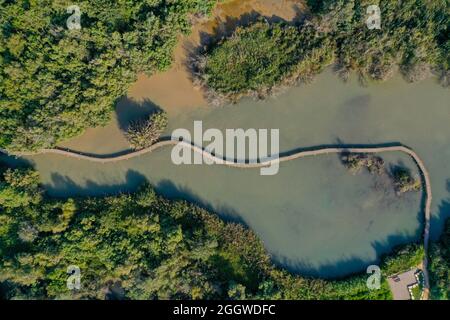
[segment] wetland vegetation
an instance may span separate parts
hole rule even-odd
[[[39,175],[32,169],[10,169],[1,166],[0,179],[0,282],[4,297],[11,299],[86,298],[109,299],[112,286],[120,286],[122,293],[121,298],[144,299],[332,299],[390,299],[391,295],[384,276],[380,290],[369,290],[366,285],[367,274],[356,275],[340,280],[321,280],[294,275],[274,265],[257,236],[251,231],[239,224],[221,221],[217,216],[184,201],[170,201],[156,194],[150,186],[144,184],[137,193],[107,197],[64,199],[55,199],[46,195],[39,182]],[[418,244],[410,244],[394,251],[394,255],[383,258],[381,265],[383,276],[395,273],[417,265],[423,257],[423,247]],[[70,265],[77,265],[82,269],[83,285],[80,291],[68,291],[66,287],[66,268]]]
[[[419,191],[421,188],[421,182],[419,178],[412,176],[411,172],[407,169],[400,167],[393,168],[391,173],[395,188],[397,193],[400,194],[411,191]]]
[[[363,168],[367,168],[370,173],[383,174],[385,171],[384,163],[383,159],[379,157],[374,155],[358,154],[351,154],[348,153],[341,156],[341,160],[345,166],[349,169],[349,171],[353,174],[359,173]]]
[[[353,175],[361,172],[364,167],[372,174],[375,174],[387,177],[391,180],[397,195],[400,195],[407,192],[418,191],[421,189],[422,185],[420,178],[413,176],[408,168],[396,165],[388,171],[385,167],[385,164],[382,158],[374,155],[347,153],[341,154],[341,160],[344,166],[346,166]]]
[[[66,1],[20,1],[0,1],[0,148],[12,150],[33,150],[54,147],[57,143],[80,134],[90,127],[106,125],[110,119],[116,102],[128,89],[140,72],[150,74],[167,69],[171,65],[173,50],[179,34],[190,32],[192,17],[208,14],[217,0],[190,0],[168,1],[163,0],[141,1],[110,1],[105,9],[105,1],[77,1],[81,11],[81,30],[67,30],[66,21],[70,15],[65,10],[72,2]]]
[[[209,45],[195,56],[194,78],[204,87],[210,102],[218,105],[230,101],[234,102],[243,95],[251,95],[260,98],[275,92],[281,86],[309,80],[326,66],[334,63],[336,72],[346,81],[352,71],[357,73],[361,82],[364,86],[370,81],[384,81],[392,77],[398,69],[409,82],[419,81],[435,73],[445,86],[449,83],[449,49],[448,26],[449,16],[448,3],[444,1],[436,1],[410,0],[398,2],[392,1],[378,1],[381,8],[382,24],[381,30],[370,30],[366,25],[368,5],[373,4],[366,1],[333,1],[323,0],[315,4],[311,15],[294,26],[281,22],[270,22],[263,20],[238,29],[230,36]]]
[[[438,242],[430,244],[430,260],[431,260],[429,269],[430,273],[431,291],[431,299],[447,300],[450,299],[450,220],[447,220],[444,230]]]
[[[116,284],[124,290],[121,298],[148,299],[178,298],[199,299],[221,298],[322,299],[387,299],[392,297],[384,277],[380,291],[369,291],[366,285],[367,274],[356,275],[340,280],[327,280],[299,276],[275,265],[255,233],[239,224],[223,221],[213,214],[187,202],[168,200],[158,195],[147,184],[136,193],[94,198],[54,198],[45,193],[37,173],[30,169],[8,169],[2,166],[0,179],[0,294],[6,298],[111,298],[107,293]],[[33,150],[54,146],[59,142],[79,134],[87,128],[107,123],[117,98],[124,94],[139,72],[152,73],[169,68],[177,34],[189,32],[191,16],[207,14],[215,2],[211,0],[153,1],[115,2],[112,8],[116,18],[111,20],[97,1],[80,1],[83,12],[87,12],[82,21],[84,34],[64,30],[65,6],[49,1],[44,5],[26,1],[2,1],[0,44],[0,147],[12,150]],[[310,17],[294,26],[262,20],[236,30],[233,36],[212,44],[198,60],[200,81],[210,89],[233,101],[243,95],[267,96],[281,86],[308,80],[333,61],[336,71],[344,80],[354,70],[362,83],[387,80],[398,68],[407,80],[416,81],[433,72],[446,84],[448,80],[449,54],[447,5],[445,1],[406,0],[401,2],[381,1],[384,29],[369,31],[364,24],[366,1],[314,1]],[[431,249],[432,297],[448,299],[448,225],[445,234]],[[383,274],[390,274],[416,266],[423,258],[423,246],[414,243],[398,249],[382,260]],[[80,264],[86,282],[81,291],[69,293],[66,288],[66,267],[71,264]],[[154,129],[148,131],[137,125],[135,149],[142,148],[148,141],[142,137],[156,137],[163,126]],[[378,173],[380,160],[355,158],[351,161],[356,168],[365,168]],[[236,67],[225,64],[230,54],[243,58]],[[398,187],[414,185],[407,176],[400,175]],[[244,48],[250,48],[258,53],[254,59]]]
[[[168,123],[168,121],[166,113],[162,111],[157,111],[146,118],[148,119],[143,119],[137,120],[132,122],[126,130],[125,136],[129,142],[130,146],[133,150],[138,150],[146,148],[150,146],[158,140],[166,128]]]

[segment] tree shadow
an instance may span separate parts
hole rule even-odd
[[[155,104],[151,101],[147,99],[140,101],[136,101],[129,98],[125,96],[120,99],[116,105],[115,111],[119,127],[122,131],[126,131],[131,123],[140,120],[148,118],[151,115],[162,110],[159,106]]]
[[[410,176],[413,176],[410,168],[405,165],[403,161],[398,161],[398,162],[393,164],[391,163],[388,168],[387,171],[391,178],[395,177],[397,174],[401,173],[404,173]]]
[[[324,9],[325,5],[325,0],[306,0],[306,3],[309,9],[314,13],[318,13],[322,11]]]
[[[214,205],[206,201],[199,196],[194,193],[188,188],[175,185],[172,181],[168,180],[164,180],[153,186],[155,190],[166,198],[176,200],[184,200],[194,204],[203,209],[211,213],[214,213],[220,216],[224,221],[237,223],[241,224],[247,228],[249,228],[248,224],[242,219],[242,215],[240,214],[234,209],[224,204]]]
[[[32,162],[22,157],[12,156],[6,155],[0,152],[0,167],[21,168],[28,168],[32,167]]]
[[[55,172],[51,174],[51,184],[44,186],[51,196],[59,198],[67,197],[68,194],[78,197],[82,197],[93,196],[98,197],[115,195],[134,192],[138,190],[143,184],[149,183],[158,194],[168,199],[175,200],[183,200],[196,205],[201,208],[218,215],[226,221],[229,222],[239,223],[248,228],[248,226],[236,210],[224,204],[214,205],[206,201],[186,187],[177,186],[171,180],[163,180],[156,184],[152,184],[144,175],[134,170],[128,170],[125,176],[125,181],[121,183],[107,184],[101,184],[88,180],[82,185],[75,182],[70,178]]]
[[[342,255],[339,260],[327,260],[318,266],[312,264],[304,260],[295,260],[282,256],[273,256],[275,263],[292,273],[296,273],[306,277],[327,279],[330,280],[336,280],[345,279],[360,274],[365,274],[365,269],[371,265],[380,265],[384,257],[395,252],[397,248],[407,244],[416,243],[420,240],[421,228],[418,228],[414,235],[409,235],[403,232],[399,232],[394,235],[390,235],[385,239],[381,241],[375,241],[370,244],[376,254],[376,259],[370,260],[364,259],[351,255]]]
[[[238,17],[232,17],[228,16],[223,19],[218,19],[217,23],[212,32],[208,33],[203,31],[199,33],[200,37],[200,46],[208,46],[232,35],[237,28],[242,27],[247,27],[258,21],[265,21],[270,24],[281,23],[288,25],[299,25],[304,21],[306,14],[299,9],[294,9],[296,12],[296,16],[290,21],[283,18],[277,15],[270,15],[272,16],[263,15],[255,10],[250,11],[243,14]]]
[[[442,233],[444,229],[446,221],[450,218],[450,197],[446,200],[442,200],[438,207],[438,212],[431,217],[430,226],[430,234],[433,241],[437,241]],[[450,178],[446,180],[446,189],[450,194]]]
[[[67,193],[76,197],[101,196],[108,196],[132,192],[138,189],[138,187],[147,182],[146,177],[134,170],[128,170],[126,174],[124,182],[115,184],[99,184],[88,179],[83,185],[78,184],[68,177],[55,172],[51,174],[51,184],[45,186],[45,187],[53,197],[63,198],[67,197]]]
[[[375,264],[379,261],[379,257],[392,251],[395,246],[413,242],[421,237],[421,226],[414,235],[399,232],[394,235],[388,237],[383,241],[378,241],[371,244],[378,258],[372,261],[365,260],[355,256],[347,256],[343,255],[342,258],[335,260],[327,260],[319,266],[312,265],[305,260],[298,259],[294,259],[281,255],[274,254],[272,257],[275,264],[286,269],[291,272],[311,277],[318,277],[332,279],[347,277],[352,274],[361,273],[364,268],[371,264]],[[140,186],[149,181],[141,174],[133,170],[129,170],[126,174],[125,182],[110,185],[100,184],[88,181],[81,186],[69,178],[56,173],[52,174],[52,184],[51,188],[58,193],[52,192],[54,196],[64,197],[66,193],[74,194],[78,196],[107,196],[107,195],[128,193],[136,191]],[[183,200],[193,204],[209,212],[219,215],[224,221],[238,223],[249,229],[249,226],[243,219],[241,214],[233,208],[227,205],[219,204],[212,204],[193,192],[188,188],[176,185],[171,180],[164,180],[152,185],[152,186],[158,194],[168,199],[175,200]],[[421,219],[420,211],[417,215],[417,220]],[[420,224],[422,227],[422,220]]]
[[[75,194],[79,196],[102,196],[132,192],[138,189],[140,185],[147,182],[147,178],[135,170],[129,170],[126,174],[125,182],[107,185],[99,184],[89,180],[82,186],[65,176],[55,173],[51,174],[52,184],[50,188],[53,194],[59,197],[67,197],[67,194]],[[360,272],[362,268],[377,261],[369,261],[353,256],[343,256],[339,261],[328,261],[319,266],[313,266],[307,262],[278,255],[273,255],[276,264],[286,268],[292,272],[304,274],[308,276],[317,276],[334,278],[342,275],[342,269],[346,274]],[[213,205],[194,193],[188,188],[178,186],[168,180],[164,180],[153,186],[159,194],[171,199],[181,199],[191,202],[208,211],[219,214],[226,221],[236,222],[248,227],[247,223],[243,220],[239,212],[227,205]],[[378,257],[391,251],[396,245],[408,243],[422,236],[422,226],[414,236],[400,233],[388,237],[383,241],[375,241],[372,245]],[[442,228],[446,217],[450,216],[450,201],[443,201],[439,207],[439,214],[432,217],[432,229]],[[336,144],[326,146],[349,148],[360,146],[376,146],[365,144],[361,145],[347,144],[337,137]],[[421,208],[417,216],[421,226],[423,225],[423,209],[425,204],[422,195]],[[378,144],[377,146],[400,146],[398,142]],[[450,178],[446,183],[447,191],[450,191]],[[318,147],[310,148],[300,148],[296,150],[310,150]],[[28,163],[22,159],[18,159],[24,166]],[[432,234],[438,235],[438,230],[432,230]],[[287,153],[293,153],[292,149]]]
[[[116,104],[115,110],[117,125],[122,134],[126,132],[131,124],[140,120],[148,119],[153,114],[163,110],[158,105],[147,99],[140,101],[136,101],[125,96],[120,98]],[[131,148],[127,147],[120,151],[116,152],[99,154],[94,152],[90,152],[80,151],[74,148],[58,147],[54,147],[57,149],[68,151],[83,155],[99,158],[106,158],[115,157],[127,154],[133,151]]]

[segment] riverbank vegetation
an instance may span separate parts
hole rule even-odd
[[[129,85],[136,80],[137,73],[144,72],[148,74],[167,69],[171,63],[173,50],[179,34],[189,32],[193,16],[207,15],[217,0],[181,0],[169,1],[161,0],[143,1],[137,0],[108,2],[97,0],[77,0],[81,13],[81,30],[68,30],[66,23],[71,14],[65,11],[73,3],[69,1],[35,1],[19,0],[15,1],[0,1],[0,148],[16,151],[33,150],[54,147],[58,142],[80,134],[87,128],[107,124],[117,99],[126,93]]]
[[[162,111],[158,111],[149,116],[147,119],[139,120],[131,123],[127,129],[125,135],[130,145],[133,150],[140,150],[146,148],[150,146],[158,140],[166,128],[168,123],[168,119],[166,113]]]
[[[383,259],[380,265],[383,277],[380,290],[369,290],[366,285],[368,275],[364,273],[341,280],[327,280],[307,278],[289,273],[273,264],[262,243],[253,232],[239,224],[221,221],[217,216],[184,201],[170,201],[157,195],[148,184],[135,193],[106,197],[70,199],[54,199],[46,195],[40,185],[38,173],[30,169],[11,169],[0,167],[0,286],[3,298],[44,299],[64,298],[73,299],[83,298],[92,299],[118,298],[139,299],[330,299],[390,299],[391,295],[385,277],[391,273],[415,266],[423,249],[421,245],[412,244],[395,251],[395,255]],[[81,290],[69,291],[66,286],[67,268],[70,264],[81,268]]]
[[[401,273],[409,270],[413,267],[418,267],[422,262],[425,256],[423,245],[416,244],[412,244],[407,246],[398,248],[394,250],[393,254],[385,259],[383,263],[383,269],[387,275],[392,275]]]
[[[87,128],[104,125],[108,122],[117,99],[125,94],[139,72],[150,74],[167,69],[171,65],[173,49],[179,34],[189,32],[192,18],[207,15],[218,0],[192,0],[112,1],[106,9],[103,1],[77,1],[81,11],[81,30],[68,30],[65,23],[71,14],[66,11],[70,1],[18,1],[1,1],[0,20],[0,148],[12,151],[23,151],[54,147],[57,143],[80,134]],[[280,87],[309,80],[326,66],[334,63],[337,71],[345,80],[351,72],[356,72],[363,83],[386,80],[398,69],[410,81],[420,80],[432,72],[438,74],[444,83],[449,83],[450,47],[448,27],[449,13],[447,1],[406,0],[402,1],[376,1],[381,8],[382,30],[368,30],[366,8],[374,2],[346,0],[321,0],[311,2],[311,11],[307,18],[294,25],[261,21],[247,27],[238,28],[232,36],[213,44],[195,58],[194,77],[199,84],[205,87],[210,100],[214,105],[236,100],[243,95],[252,95],[261,98],[278,91]]]
[[[442,234],[439,241],[430,245],[430,264],[429,268],[430,274],[431,298],[439,300],[450,300],[450,220],[447,220]]]
[[[212,44],[198,53],[194,58],[193,79],[206,90],[208,98],[212,104],[221,104],[235,101],[244,95],[251,95],[260,98],[275,92],[284,85],[309,80],[326,66],[332,64],[342,79],[347,80],[352,73],[356,73],[363,86],[372,81],[384,81],[392,77],[398,70],[410,82],[419,81],[435,73],[445,86],[449,84],[450,48],[448,24],[449,18],[448,1],[407,0],[403,1],[379,1],[373,2],[345,0],[333,1],[326,0],[313,3],[311,15],[296,26],[278,22],[259,21],[246,27],[240,27],[229,37]],[[378,4],[381,10],[381,29],[368,29],[366,22],[369,16],[366,12],[368,5]]]
[[[296,27],[262,20],[248,27],[238,27],[230,38],[223,40],[216,44],[204,55],[194,56],[193,61],[194,79],[198,84],[207,86],[210,102],[215,105],[219,105],[228,98],[236,100],[242,95],[253,95],[261,97],[267,96],[274,87],[280,84],[289,84],[301,78],[305,80],[309,78],[311,74],[319,72],[322,66],[328,64],[331,60],[331,54],[329,42],[319,37],[314,29],[305,27],[301,34]]]

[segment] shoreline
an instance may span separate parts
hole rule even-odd
[[[102,157],[87,155],[69,150],[58,149],[45,149],[35,152],[30,152],[10,153],[0,148],[0,152],[10,156],[22,157],[43,154],[55,154],[82,160],[104,164],[107,163],[113,163],[130,159],[146,154],[167,146],[180,144],[194,151],[211,160],[216,164],[243,169],[267,167],[273,163],[279,163],[286,162],[302,158],[322,155],[326,154],[347,152],[352,153],[368,153],[401,152],[406,154],[412,158],[419,170],[422,186],[422,190],[424,198],[424,219],[423,240],[425,256],[422,264],[423,268],[425,284],[424,299],[428,299],[430,287],[428,269],[428,251],[430,228],[431,213],[432,193],[430,176],[426,167],[423,161],[417,153],[410,148],[400,144],[385,146],[376,145],[370,146],[340,145],[311,147],[307,149],[294,150],[279,154],[279,159],[262,161],[259,160],[255,163],[240,163],[224,159],[210,153],[202,148],[197,146],[190,142],[174,140],[160,140],[149,147],[138,151],[132,151],[123,155],[102,158]]]
[[[179,35],[178,43],[174,49],[172,65],[168,70],[148,76],[140,73],[136,82],[131,85],[128,91],[128,97],[136,101],[149,100],[158,105],[162,106],[166,112],[173,113],[205,107],[208,107],[207,93],[192,82],[192,76],[188,67],[191,51],[204,46],[210,40],[226,34],[242,23],[242,19],[248,19],[256,14],[264,16],[275,16],[282,20],[291,22],[297,18],[300,13],[307,10],[303,0],[228,0],[216,4],[212,11],[210,16],[202,19],[194,20],[189,35]],[[175,86],[179,94],[174,95],[172,91]]]

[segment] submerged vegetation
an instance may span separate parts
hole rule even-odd
[[[64,0],[60,1],[46,0],[38,1],[19,0],[15,1],[0,1],[0,148],[12,150],[33,150],[52,147],[59,142],[82,133],[87,128],[106,124],[110,119],[116,100],[127,92],[128,87],[136,78],[138,72],[152,73],[166,69],[171,65],[173,49],[180,33],[188,33],[192,16],[204,15],[209,13],[217,0],[157,0],[145,1],[137,0],[121,1],[81,0],[76,2],[81,12],[81,30],[68,30],[66,22],[70,15],[66,10],[73,2]]]
[[[364,167],[372,174],[387,176],[391,179],[397,195],[400,195],[407,192],[415,191],[419,191],[422,186],[421,179],[413,177],[409,169],[400,166],[396,166],[389,172],[386,171],[384,160],[377,156],[369,154],[349,153],[343,153],[341,156],[341,162],[353,175],[361,172]]]
[[[419,178],[413,177],[411,173],[408,169],[400,167],[395,167],[392,171],[391,175],[393,180],[395,189],[398,194],[402,194],[406,192],[413,191],[419,191],[421,188],[421,182]]]
[[[148,184],[135,193],[100,198],[54,199],[45,195],[39,183],[39,175],[31,169],[11,169],[0,167],[0,285],[6,298],[80,298],[99,299],[110,298],[107,293],[121,291],[121,296],[115,298],[146,299],[316,299],[390,299],[391,295],[385,276],[416,266],[423,256],[423,249],[421,245],[412,244],[395,251],[394,255],[383,259],[380,265],[383,277],[380,290],[369,290],[366,285],[368,274],[356,275],[340,281],[313,279],[291,274],[272,263],[261,242],[254,233],[239,224],[225,222],[204,210],[182,201],[170,201],[158,196]],[[69,291],[66,286],[67,268],[70,264],[81,268],[82,282],[81,290]]]
[[[149,119],[134,121],[136,122],[131,123],[125,134],[126,137],[129,142],[131,148],[135,150],[143,149],[150,146],[157,141],[167,126],[168,122],[167,114],[163,111],[159,111],[147,117]]]
[[[370,173],[375,173],[380,175],[385,172],[384,164],[384,160],[380,157],[369,154],[364,154],[346,153],[341,155],[341,161],[350,171],[353,174],[359,173],[363,168],[367,168]]]
[[[223,39],[211,45],[195,57],[194,78],[206,89],[209,100],[214,104],[219,104],[229,101],[235,101],[244,94],[262,97],[274,92],[281,86],[310,79],[327,65],[334,63],[336,71],[345,81],[353,71],[357,73],[362,84],[372,81],[383,81],[389,79],[398,69],[407,81],[419,81],[434,73],[441,79],[444,85],[448,85],[450,72],[449,35],[449,12],[448,1],[407,0],[403,1],[380,1],[324,0],[313,3],[311,16],[295,26],[277,22],[260,21],[245,27],[238,28],[229,38]],[[366,10],[368,5],[378,4],[381,9],[381,29],[369,29],[366,24],[368,17]]]

